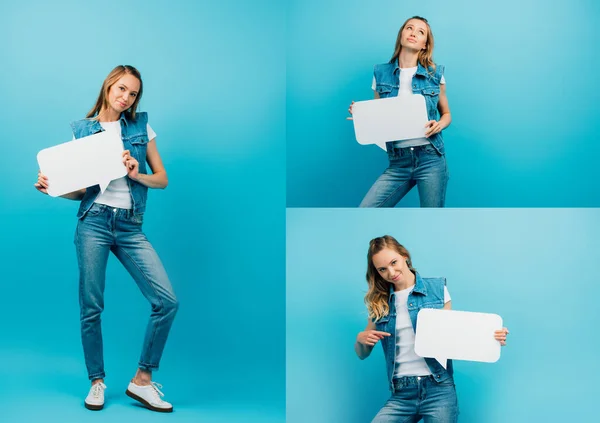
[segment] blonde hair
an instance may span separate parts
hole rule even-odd
[[[143,85],[140,72],[135,67],[128,65],[119,65],[112,70],[105,79],[103,83],[97,100],[93,108],[87,113],[86,118],[91,118],[98,119],[100,111],[109,107],[108,96],[110,89],[123,75],[130,74],[137,78],[140,83],[140,89],[131,107],[124,112],[128,119],[135,120],[136,109],[142,96],[143,90]]]
[[[366,274],[366,278],[368,285],[368,290],[365,296],[364,301],[367,307],[368,315],[370,319],[378,320],[385,316],[389,313],[389,304],[388,304],[390,284],[381,277],[373,262],[373,256],[386,248],[393,250],[404,257],[410,270],[414,273],[416,272],[412,265],[410,254],[407,249],[403,246],[394,238],[388,235],[372,239],[369,244],[368,255],[367,253],[368,265]]]
[[[418,52],[418,61],[430,74],[430,68],[435,70],[436,66],[433,60],[434,37],[429,24],[425,18],[418,16],[413,16],[405,21],[399,30],[395,46],[394,54],[390,60],[390,63],[394,63],[398,60],[402,47],[401,42],[402,32],[409,21],[413,19],[421,20],[427,26],[427,35],[426,48]]]

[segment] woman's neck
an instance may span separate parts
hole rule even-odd
[[[416,279],[415,274],[411,271],[404,284],[394,284],[394,291],[400,291],[411,287],[415,285],[415,281]]]
[[[101,122],[114,122],[119,120],[120,116],[115,110],[103,109],[98,113],[98,121]]]
[[[411,68],[417,66],[419,51],[411,50],[407,48],[402,48],[400,52],[398,60],[399,60],[399,68]]]

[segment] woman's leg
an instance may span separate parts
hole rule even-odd
[[[419,413],[423,418],[423,423],[457,423],[459,411],[455,386],[452,378],[439,383],[429,378],[424,380],[420,387],[420,393],[421,403],[419,407]]]
[[[416,181],[419,193],[421,207],[445,207],[445,202],[446,190],[449,177],[445,155],[441,155],[435,150],[433,146],[429,145],[415,148],[416,152],[415,157],[416,160],[414,177]]]
[[[417,414],[418,390],[416,385],[404,386],[400,391],[394,393],[374,418],[371,423],[415,423],[421,419]]]
[[[141,230],[141,216],[130,216],[130,212],[120,215],[116,222],[116,245],[112,251],[121,262],[134,279],[142,293],[151,304],[152,310],[147,327],[139,364],[140,368],[149,372],[158,369],[160,360],[167,340],[170,329],[178,308],[178,303],[167,274],[156,252]]]
[[[414,186],[416,181],[412,178],[413,168],[413,160],[411,152],[406,149],[392,149],[388,155],[390,162],[389,166],[384,172],[376,181],[367,193],[361,203],[359,207],[394,207]]]
[[[86,366],[90,380],[102,380],[105,376],[103,357],[103,346],[101,324],[101,316],[104,306],[105,275],[108,256],[112,242],[112,236],[108,227],[106,214],[94,208],[83,219],[78,221],[75,237],[76,250],[79,268],[79,295],[81,330],[82,341]]]

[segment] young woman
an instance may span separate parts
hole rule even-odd
[[[79,293],[81,332],[85,360],[91,387],[85,401],[86,408],[99,411],[104,405],[105,376],[101,324],[101,314],[104,308],[105,273],[109,252],[113,253],[131,275],[152,307],[137,371],[125,393],[154,411],[169,412],[173,409],[171,404],[162,400],[161,386],[152,381],[152,371],[157,370],[172,323],[178,308],[178,303],[167,274],[157,254],[142,231],[143,216],[145,211],[148,188],[165,188],[169,180],[156,145],[155,134],[148,124],[147,113],[135,111],[142,96],[143,86],[140,72],[132,66],[116,66],[105,79],[95,105],[85,118],[71,123],[75,139],[103,131],[117,131],[124,142],[123,162],[128,175],[111,182],[103,194],[98,185],[63,195],[64,198],[80,201],[75,239],[79,270]],[[45,195],[51,182],[40,172],[35,187]],[[147,172],[146,161],[151,172]]]
[[[381,341],[386,361],[389,386],[392,393],[391,397],[375,417],[372,423],[398,423],[408,421],[415,422],[423,418],[426,423],[452,423],[457,421],[458,406],[453,376],[452,360],[448,360],[447,369],[443,368],[436,359],[418,357],[414,350],[415,333],[417,314],[422,308],[451,309],[451,300],[443,278],[422,278],[412,266],[410,253],[392,237],[388,235],[370,240],[367,273],[368,291],[365,297],[369,318],[366,329],[358,334],[355,349],[359,358],[364,359],[369,356],[376,343]],[[496,330],[493,336],[501,345],[505,346],[508,329]]]
[[[424,138],[412,139],[386,143],[389,166],[373,185],[361,202],[360,207],[393,207],[417,184],[421,207],[444,207],[448,176],[442,130],[450,125],[451,117],[446,91],[443,66],[437,66],[433,61],[434,38],[427,20],[421,17],[416,16],[407,20],[400,29],[397,38],[394,53],[389,63],[376,65],[374,69],[373,89],[377,98],[393,97],[402,94],[419,94],[425,97],[428,116]],[[352,103],[348,112],[352,113]]]

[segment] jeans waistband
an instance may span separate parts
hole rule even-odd
[[[394,390],[399,390],[405,387],[412,385],[417,385],[424,380],[429,379],[427,380],[435,381],[434,375],[429,375],[427,376],[406,376],[398,378],[394,378],[392,383]]]
[[[99,203],[93,203],[89,210],[95,210],[93,209],[99,210],[102,212],[108,212],[112,214],[116,214],[120,216],[124,216],[129,219],[134,214],[132,209],[127,209],[115,207]]]

